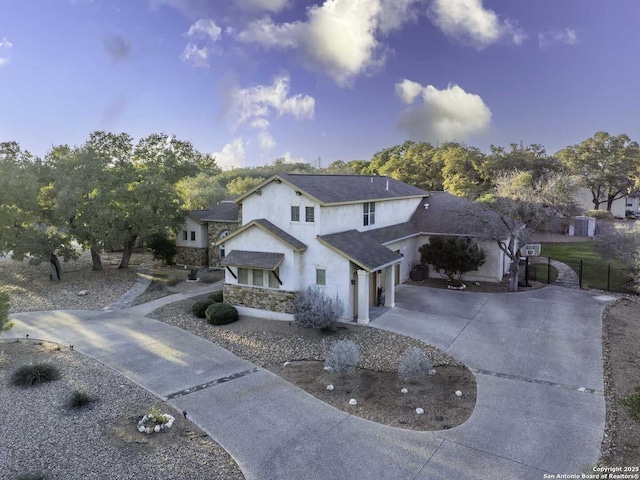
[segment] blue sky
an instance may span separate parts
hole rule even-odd
[[[437,142],[459,140],[487,151],[490,144],[541,143],[551,152],[587,138],[600,130],[640,140],[640,5],[634,0],[325,0],[0,0],[0,141],[15,141],[39,156],[56,144],[80,145],[92,130],[125,131],[136,139],[160,131],[191,141],[201,151],[215,154],[223,167],[262,165],[278,157],[327,164],[335,160],[369,159],[375,152],[410,139]]]

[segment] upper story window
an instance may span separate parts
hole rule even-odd
[[[317,268],[316,271],[316,284],[320,286],[326,286],[326,271],[325,269]]]
[[[196,241],[196,232],[194,231],[190,231],[190,237],[191,241]]]
[[[363,225],[366,226],[375,224],[375,202],[368,202],[363,204]]]
[[[294,222],[299,222],[300,220],[300,207],[298,206],[291,206],[291,221]]]
[[[315,220],[315,212],[314,207],[305,207],[305,221],[309,223],[313,223]]]

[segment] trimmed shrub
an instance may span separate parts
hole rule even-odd
[[[25,387],[56,380],[60,378],[60,371],[53,365],[46,362],[40,362],[42,363],[29,364],[23,365],[17,368],[12,374],[10,380],[11,384],[15,386],[21,386]]]
[[[221,291],[213,291],[208,297],[208,299],[215,303],[220,303],[224,301],[223,298],[223,292]]]
[[[614,218],[613,214],[609,211],[605,210],[589,210],[586,212],[586,216],[592,217],[598,220],[614,220]]]
[[[401,358],[398,369],[398,373],[401,379],[405,381],[415,381],[428,376],[432,366],[424,351],[416,347],[412,347],[407,349]]]
[[[239,317],[238,313],[235,307],[227,303],[212,303],[206,310],[205,312],[208,323],[214,325],[225,325],[237,321]]]
[[[330,368],[332,372],[347,373],[353,373],[360,359],[360,348],[354,343],[348,340],[341,340],[333,343],[330,348],[329,352],[324,362],[325,366]]]
[[[322,290],[315,286],[311,286],[297,294],[294,300],[293,305],[295,324],[306,328],[321,329],[330,329],[335,325],[343,312],[344,306],[342,300],[337,297],[333,298],[327,298]]]
[[[204,301],[194,303],[191,308],[192,313],[199,318],[206,318],[206,312],[207,308],[215,302],[209,299]]]
[[[69,400],[69,406],[72,408],[79,409],[95,401],[95,399],[85,392],[78,390],[74,390]]]

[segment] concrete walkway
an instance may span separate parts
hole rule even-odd
[[[525,294],[488,295],[399,286],[397,299],[400,306],[373,321],[374,326],[407,333],[440,346],[478,370],[478,401],[472,417],[463,425],[443,432],[414,432],[387,427],[355,417],[329,406],[274,375],[201,338],[167,324],[142,316],[171,297],[121,311],[33,312],[12,315],[16,324],[12,330],[0,334],[1,338],[33,338],[74,345],[75,349],[112,367],[182,411],[233,455],[248,479],[487,479],[541,479],[544,473],[575,473],[580,466],[596,461],[604,424],[601,368],[596,363],[602,352],[594,337],[605,301],[583,292],[560,291],[554,287]],[[514,308],[523,318],[503,315]],[[200,294],[193,292],[171,296],[177,299]]]

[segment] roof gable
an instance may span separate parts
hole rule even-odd
[[[256,227],[268,233],[287,245],[294,250],[298,252],[306,250],[307,246],[302,242],[270,222],[265,219],[256,219],[229,234],[215,243],[215,245],[219,245],[241,234],[251,228]]]
[[[356,230],[349,231],[317,237],[319,241],[365,270],[372,271],[380,269],[391,264],[397,263],[401,261],[401,257],[388,248],[377,242],[364,233]]]

